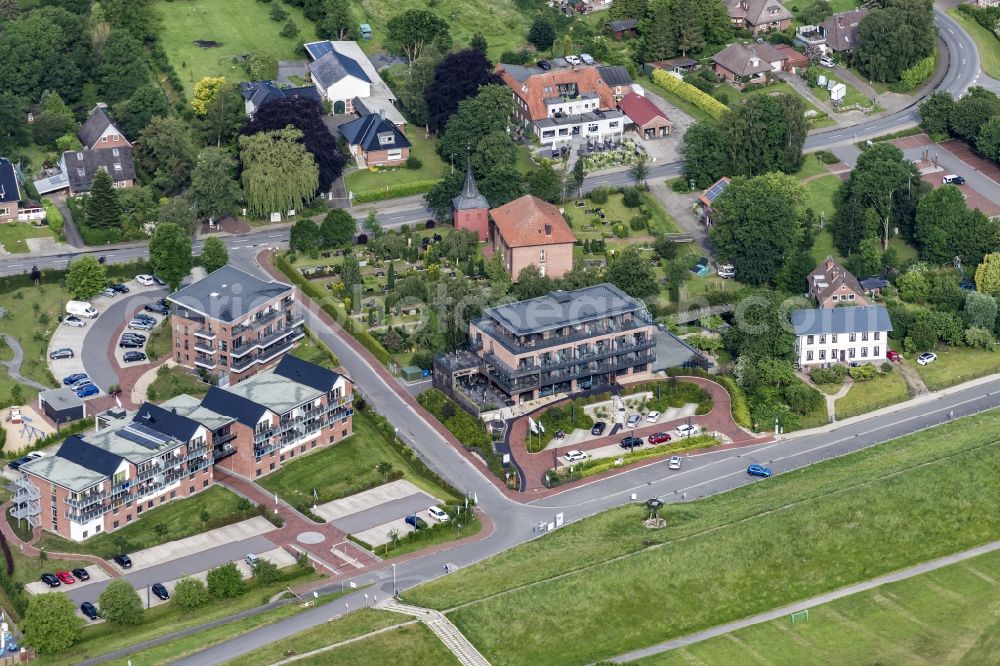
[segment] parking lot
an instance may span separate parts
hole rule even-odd
[[[370,490],[317,506],[315,512],[339,529],[355,536],[373,546],[381,545],[389,541],[389,532],[395,528],[400,538],[413,531],[413,527],[405,522],[405,516],[416,515],[429,524],[435,522],[427,512],[428,508],[441,502],[406,480],[397,480]]]

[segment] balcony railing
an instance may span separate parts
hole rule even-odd
[[[82,498],[78,500],[70,497],[66,498],[66,504],[71,507],[78,509],[82,509],[91,506],[96,503],[100,502],[107,498],[109,494],[103,492],[86,495]]]
[[[513,338],[510,333],[487,319],[480,319],[475,325],[482,331],[508,350],[515,354],[522,354],[568,343],[623,333],[652,325],[636,316],[625,322],[615,322],[608,325],[597,325],[583,330],[561,335],[555,335],[542,339],[536,339],[522,343]]]
[[[234,360],[230,367],[235,371],[242,371],[254,363],[258,362],[263,363],[269,361],[279,354],[284,352],[291,348],[297,340],[304,336],[304,332],[300,329],[296,329],[292,336],[288,337],[280,343],[262,351],[257,354],[244,357],[238,360]]]
[[[200,351],[206,353],[210,355],[216,353],[216,347],[214,343],[210,341],[206,341],[200,338],[196,338],[193,346],[196,351]]]
[[[210,339],[215,339],[217,336],[216,332],[210,329],[206,328],[195,329],[194,334],[195,336]]]
[[[215,368],[218,364],[217,360],[209,356],[201,354],[197,354],[195,358],[195,365],[209,369]]]
[[[235,357],[246,353],[257,347],[263,347],[290,334],[300,330],[298,327],[304,322],[304,318],[300,317],[299,318],[287,321],[284,327],[265,336],[253,339],[241,340],[238,345],[234,343],[231,354]]]
[[[235,432],[231,431],[223,435],[217,434],[213,435],[213,445],[218,446],[234,440],[237,436]]]
[[[284,308],[272,309],[261,315],[255,316],[245,323],[233,327],[232,334],[234,337],[240,335],[244,332],[254,330],[279,316],[287,314],[291,316],[290,308],[282,307]],[[297,318],[292,315],[292,319]]]
[[[533,365],[512,368],[491,351],[484,355],[484,360],[497,368],[498,371],[512,378],[527,376],[543,371],[565,368],[627,353],[649,349],[655,347],[655,340],[651,338],[620,344],[610,344],[602,349],[580,353],[575,350],[568,350],[565,357],[557,356],[549,360],[537,362]]]

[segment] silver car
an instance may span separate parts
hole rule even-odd
[[[641,414],[634,414],[629,416],[626,423],[626,427],[630,428],[634,428],[639,425],[643,418]]]

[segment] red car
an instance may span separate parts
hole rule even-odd
[[[901,359],[899,352],[891,350],[887,352],[887,357],[891,362],[898,363]]]
[[[648,437],[648,442],[651,444],[658,444],[667,442],[671,441],[671,437],[669,434],[662,432],[658,432],[653,434]]]
[[[57,571],[56,574],[57,578],[64,584],[72,584],[76,582],[76,579],[67,571]]]

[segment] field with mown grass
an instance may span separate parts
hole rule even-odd
[[[750,655],[777,666],[808,664],[878,664],[885,666],[993,663],[1000,647],[1000,628],[996,619],[1000,611],[1000,552],[994,552],[905,580],[889,584],[810,609],[807,622],[792,624],[787,617],[760,624],[631,663],[643,666],[684,666],[694,663],[708,666],[741,663]]]
[[[855,382],[848,391],[846,395],[836,401],[835,405],[837,418],[841,419],[872,411],[907,400],[909,395],[906,383],[898,369],[894,367],[892,371],[882,374],[867,382]]]
[[[403,594],[407,601],[440,609],[466,604],[448,615],[490,661],[508,664],[587,663],[730,621],[990,541],[1000,536],[1000,445],[996,434],[1000,426],[1000,411],[994,410],[867,449],[690,503],[669,505],[660,513],[669,523],[665,530],[650,533],[641,526],[645,506],[628,506],[595,516]]]
[[[931,390],[939,390],[994,373],[1000,372],[1000,350],[995,346],[989,350],[939,345],[933,350],[938,359],[926,366],[914,365],[927,386]]]
[[[36,226],[23,222],[11,222],[0,225],[0,244],[9,253],[26,253],[30,250],[26,240],[31,238],[54,237],[48,226]]]

